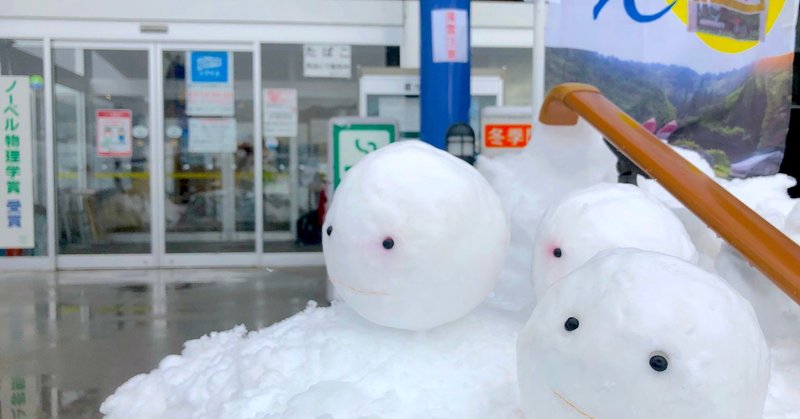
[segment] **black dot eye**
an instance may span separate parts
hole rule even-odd
[[[553,250],[553,254],[556,258],[560,258],[562,255],[562,250],[560,248],[556,248]]]
[[[384,248],[388,250],[393,248],[394,246],[394,240],[391,238],[389,237],[385,239],[384,240],[382,244]]]
[[[573,331],[579,327],[579,320],[573,317],[569,317],[564,324],[564,328],[569,332]]]
[[[666,357],[661,355],[654,355],[649,359],[649,364],[652,369],[658,372],[664,372],[668,367],[668,361]]]
[[[331,236],[333,230],[332,226],[328,226],[326,230],[327,235],[330,236]]]

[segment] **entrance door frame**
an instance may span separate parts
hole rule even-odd
[[[172,256],[172,260],[166,261],[153,251],[145,255],[58,255],[54,123],[53,46],[79,45],[83,47],[148,49],[150,77],[162,83],[159,65],[162,61],[161,52],[165,49],[182,47],[205,48],[211,45],[234,45],[252,48],[253,59],[254,119],[254,144],[258,151],[262,143],[261,104],[262,79],[261,62],[261,44],[302,44],[399,45],[402,49],[415,48],[413,44],[405,45],[403,23],[386,20],[365,26],[358,18],[327,24],[307,20],[304,15],[284,21],[256,22],[231,22],[187,20],[166,17],[163,22],[140,22],[136,19],[108,17],[86,18],[62,18],[54,16],[22,18],[0,17],[0,39],[42,41],[42,51],[45,105],[45,128],[47,205],[47,256],[0,257],[0,270],[110,269],[176,267],[273,266],[321,266],[324,262],[321,252],[264,252],[264,238],[270,236],[271,232],[263,232],[263,199],[255,199],[255,253],[189,254]],[[163,136],[162,92],[149,83],[149,98],[155,105],[150,108],[151,130]],[[162,221],[153,222],[153,217],[163,218],[163,201],[151,201],[151,229],[156,228],[161,237],[152,237],[162,244],[164,236]],[[256,152],[254,166],[255,189],[258,198],[263,197],[263,153]],[[156,154],[151,153],[155,166],[152,170],[163,171],[163,149]],[[158,183],[157,175],[151,177],[151,194],[163,192],[163,183]],[[151,147],[163,148],[163,143],[151,137]]]
[[[163,51],[200,50],[220,50],[251,53],[253,61],[253,134],[254,142],[261,138],[261,102],[260,43],[235,42],[139,41],[122,42],[114,41],[64,41],[56,40],[52,42],[52,49],[61,48],[148,51],[148,86],[150,145],[149,149],[150,183],[150,254],[78,255],[55,255],[55,269],[97,269],[216,266],[259,266],[263,249],[263,217],[257,216],[263,213],[263,201],[254,198],[255,230],[254,234],[255,246],[253,252],[231,253],[195,253],[179,254],[166,252],[166,201],[165,184],[166,176],[164,160],[165,154],[165,132],[163,62]],[[254,194],[256,198],[263,196],[262,154],[254,151]]]

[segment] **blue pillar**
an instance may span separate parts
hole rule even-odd
[[[420,62],[420,98],[421,126],[420,139],[438,148],[446,149],[445,135],[448,128],[456,122],[469,123],[470,93],[470,53],[469,22],[470,0],[420,0],[421,53]]]

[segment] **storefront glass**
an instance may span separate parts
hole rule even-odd
[[[9,256],[47,256],[46,178],[45,128],[43,62],[43,46],[41,41],[35,40],[22,40],[0,39],[0,76],[29,76],[30,85],[31,121],[32,125],[31,130],[33,145],[33,169],[34,177],[33,185],[34,249],[0,249],[0,257]]]
[[[264,158],[264,252],[275,252],[320,251],[319,236],[325,198],[322,194],[328,181],[327,132],[328,120],[335,116],[358,116],[358,88],[357,71],[358,67],[398,66],[399,49],[395,47],[369,46],[351,46],[351,67],[349,75],[304,76],[304,46],[292,44],[264,44],[261,51],[262,61],[262,79],[265,96],[272,89],[289,89],[288,95],[297,95],[297,126],[295,136],[283,135],[292,133],[264,125],[264,142],[261,148]],[[268,99],[262,102],[266,111],[268,104]]]

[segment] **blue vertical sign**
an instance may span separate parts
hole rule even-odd
[[[421,43],[420,96],[421,128],[420,139],[440,149],[446,149],[446,132],[451,125],[460,122],[469,124],[470,92],[470,30],[469,17],[470,5],[469,0],[420,0]]]

